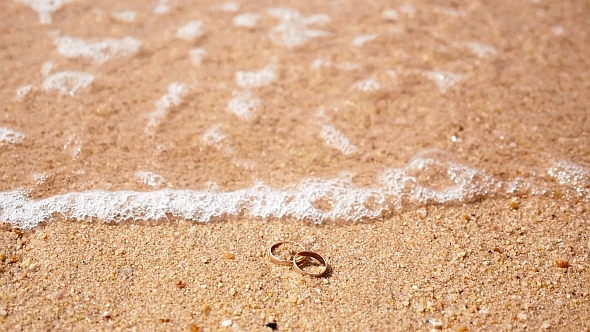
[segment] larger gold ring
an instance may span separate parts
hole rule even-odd
[[[291,244],[299,247],[303,250],[305,250],[305,248],[300,244],[295,242],[289,241],[280,241],[271,245],[268,251],[269,259],[273,264],[288,266],[292,264],[292,260],[294,259],[295,255],[294,255],[287,260],[280,259],[280,258],[274,255],[273,250],[274,249],[284,244]],[[306,259],[304,258],[306,257],[300,257],[297,261],[301,262]]]
[[[293,266],[296,272],[301,273],[299,274],[307,275],[315,277],[320,277],[326,273],[328,269],[328,264],[324,258],[319,254],[315,252],[311,251],[302,251],[295,254],[292,261]],[[315,273],[307,272],[301,269],[300,265],[307,257],[311,257],[316,259],[325,267],[319,272]],[[297,258],[301,257],[304,259]]]

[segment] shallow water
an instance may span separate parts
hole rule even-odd
[[[319,223],[329,220],[360,221],[433,204],[465,204],[487,199],[542,195],[588,201],[590,193],[590,124],[587,99],[589,78],[587,21],[572,5],[560,4],[569,21],[554,16],[543,4],[531,2],[490,7],[463,0],[450,7],[419,0],[409,4],[371,2],[359,8],[352,2],[289,3],[205,2],[196,5],[178,1],[143,2],[29,1],[5,1],[0,6],[9,27],[1,31],[4,83],[0,96],[5,102],[0,123],[0,220],[28,229],[56,216],[107,221],[166,219],[169,215],[199,222],[244,213],[254,216],[303,219]]]

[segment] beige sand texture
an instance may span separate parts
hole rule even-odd
[[[172,0],[88,1],[7,0],[0,2],[0,180],[0,331],[270,331],[273,322],[278,331],[539,331],[590,331],[590,37],[590,2],[584,0],[550,1],[459,0],[453,1],[239,1],[231,2]],[[63,210],[44,204],[66,193],[177,190],[223,193],[265,185],[275,188],[293,188],[310,178],[317,182],[346,178],[354,188],[378,189],[384,173],[400,168],[417,183],[395,194],[388,190],[383,202],[367,200],[361,205],[380,208],[378,217],[354,219],[343,214],[319,224],[306,211],[296,211],[283,218],[261,217],[251,207],[205,220],[188,220],[172,210],[156,221],[117,215],[105,220],[90,213],[74,219],[71,204]],[[291,268],[270,263],[265,251],[276,240],[293,240],[325,256],[331,268],[322,279],[299,275]],[[415,198],[417,187],[443,191],[464,180],[463,191],[451,198]],[[333,212],[340,196],[333,194],[310,201],[313,211]],[[443,160],[436,165],[411,166],[425,152]],[[450,163],[475,171],[473,176],[457,175]],[[50,212],[38,221],[41,209]],[[93,205],[78,207],[89,212]]]

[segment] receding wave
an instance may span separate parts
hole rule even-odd
[[[129,220],[162,220],[171,216],[193,221],[206,222],[217,217],[245,214],[253,217],[272,218],[292,218],[320,223],[329,220],[346,220],[351,222],[374,218],[409,207],[425,206],[431,204],[464,203],[499,196],[507,197],[528,194],[541,194],[545,192],[535,187],[526,179],[502,180],[478,170],[453,161],[448,155],[440,151],[425,151],[415,156],[405,167],[390,169],[382,173],[377,184],[371,187],[359,187],[354,185],[350,174],[327,180],[312,178],[305,179],[294,185],[284,188],[273,188],[261,182],[250,188],[226,192],[214,190],[181,190],[167,189],[149,192],[96,190],[83,192],[72,192],[38,200],[28,198],[27,191],[23,189],[0,193],[0,219],[22,229],[30,229],[45,221],[51,221],[56,215],[69,219],[84,220],[95,219],[107,222],[119,222]],[[589,173],[587,169],[571,163],[557,161],[547,172],[557,186],[573,186],[574,193],[585,198],[590,196]]]

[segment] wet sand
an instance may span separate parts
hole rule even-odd
[[[281,4],[308,18],[304,31],[326,32],[291,48],[277,29],[283,20],[268,13],[270,1],[243,2],[223,9],[211,1],[192,6],[182,1],[169,2],[170,11],[155,15],[156,3],[70,2],[50,14],[51,23],[41,24],[42,17],[20,2],[1,2],[0,55],[3,81],[0,126],[22,134],[0,140],[0,192],[24,189],[32,200],[83,190],[154,190],[164,188],[232,190],[248,188],[260,180],[278,189],[309,177],[328,179],[350,172],[357,186],[371,186],[385,169],[406,165],[413,156],[429,149],[443,150],[459,162],[506,181],[519,179],[540,190],[520,189],[512,195],[484,195],[465,201],[392,209],[376,219],[353,223],[342,219],[315,226],[311,221],[250,218],[246,215],[220,217],[206,224],[173,219],[113,223],[109,220],[64,220],[58,215],[31,230],[17,230],[5,223],[0,230],[0,330],[158,330],[165,331],[270,330],[266,323],[276,323],[278,331],[319,330],[431,330],[467,331],[490,330],[590,330],[590,244],[589,174],[559,179],[546,173],[555,162],[566,161],[587,170],[590,165],[590,78],[589,5],[586,1],[544,2],[476,1],[395,3],[371,1],[362,6],[351,1]],[[271,264],[265,254],[270,243],[280,240],[295,240],[325,256],[332,268],[322,279],[302,276],[289,268]],[[59,37],[71,36],[91,41],[132,36],[142,42],[136,53],[114,55],[102,63],[90,57],[65,55],[58,52]],[[72,70],[93,75],[93,83],[70,94],[49,85],[52,75]],[[239,82],[236,71],[257,72],[269,67],[269,84]],[[202,31],[190,41],[178,37],[178,28],[191,20],[202,20]],[[165,109],[159,107],[175,81],[186,87],[179,102]],[[231,99],[260,100],[247,116],[231,110]],[[232,18],[247,11],[261,15],[253,27],[236,27]],[[421,181],[434,187],[449,180],[444,174],[421,174]],[[348,148],[324,137],[328,125],[348,139]],[[137,18],[129,23],[114,14],[124,10],[137,10]],[[430,74],[462,77],[456,83],[438,82]],[[206,50],[199,65],[190,56],[192,49]],[[30,92],[20,95],[18,89],[29,84]],[[331,21],[323,22],[316,14],[328,14]]]

